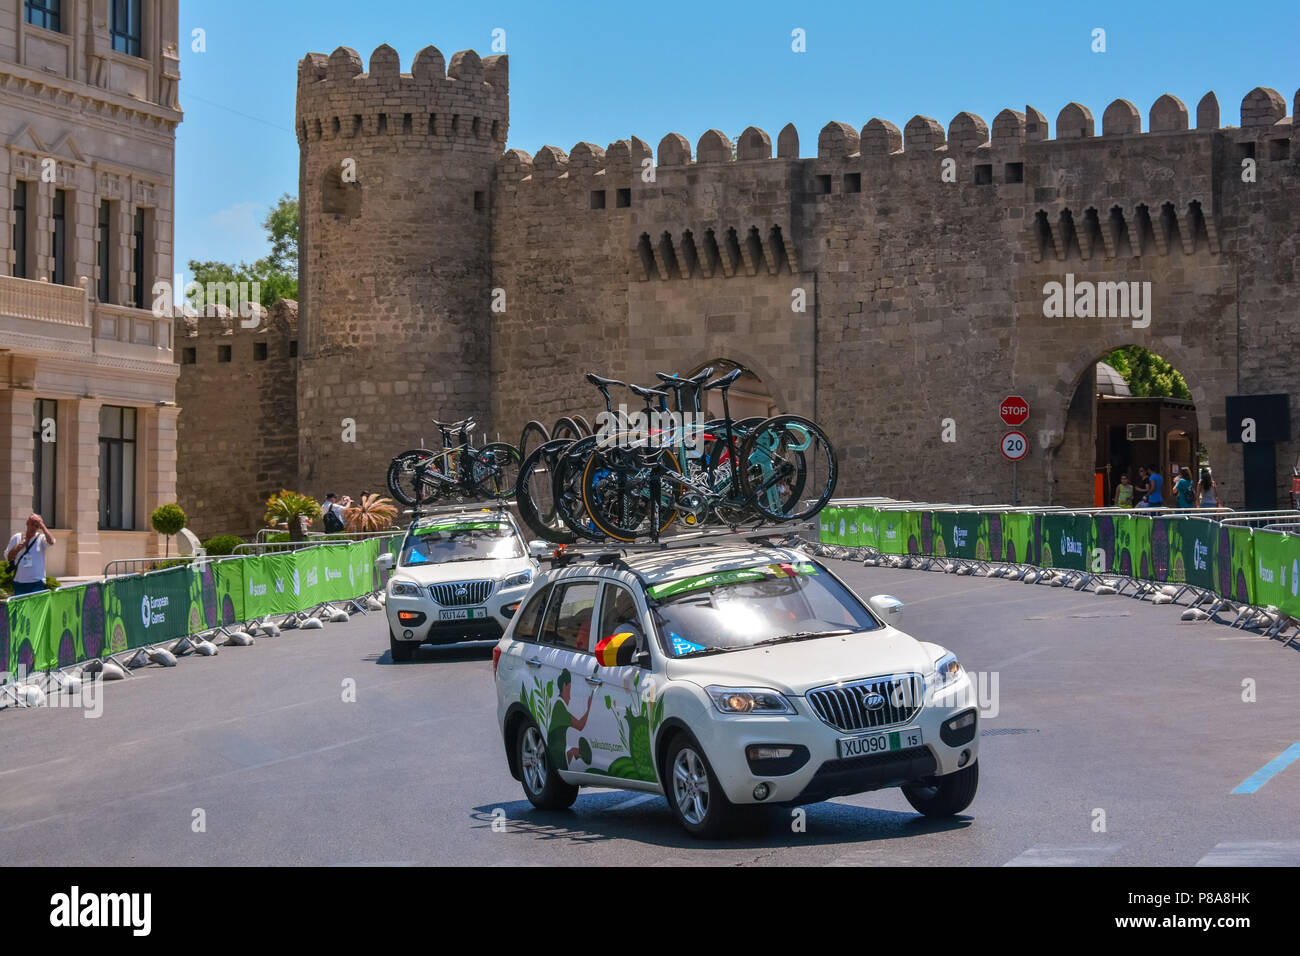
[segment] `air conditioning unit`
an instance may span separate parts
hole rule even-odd
[[[1132,441],[1153,441],[1157,439],[1157,425],[1153,423],[1135,424],[1127,424],[1127,440]]]

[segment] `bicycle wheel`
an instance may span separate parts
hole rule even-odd
[[[578,427],[584,437],[590,436],[594,434],[592,427],[586,418],[576,414],[571,416],[572,420]]]
[[[554,496],[554,473],[559,459],[571,443],[566,439],[552,439],[536,447],[521,464],[515,492],[516,503],[521,518],[533,533],[543,540],[558,544],[574,544],[579,539],[565,525],[559,515]]]
[[[553,487],[552,494],[559,520],[578,538],[594,541],[603,541],[605,536],[591,521],[581,496],[581,484],[587,458],[597,443],[596,437],[587,437],[574,442],[559,454],[552,477]]]
[[[578,425],[572,418],[566,417],[560,417],[555,423],[550,433],[552,438],[566,438],[575,441],[585,436]]]
[[[833,494],[838,477],[835,453],[829,440],[817,425],[808,419],[793,415],[780,415],[766,420],[747,436],[742,447],[741,458],[744,465],[740,472],[742,486],[757,512],[774,521],[804,520],[819,512]]]
[[[545,427],[539,421],[531,420],[523,428],[518,445],[518,449],[522,460],[528,456],[530,449],[548,441],[550,437]]]
[[[409,508],[437,496],[436,489],[438,484],[427,479],[421,482],[417,473],[417,466],[421,466],[428,471],[437,472],[437,460],[440,454],[430,449],[414,449],[402,453],[391,460],[386,477],[387,487],[394,499]]]
[[[641,450],[620,448],[612,444],[593,451],[585,464],[581,487],[583,501],[592,522],[608,537],[625,542],[633,542],[639,537],[658,537],[677,519],[678,513],[674,505],[673,485],[659,471],[660,467],[679,472],[676,456],[667,448],[648,454]],[[659,496],[659,527],[652,524],[654,494]]]
[[[515,490],[519,474],[520,458],[518,449],[508,443],[494,442],[487,445],[475,455],[471,466],[475,487],[480,496],[497,500],[508,499]]]

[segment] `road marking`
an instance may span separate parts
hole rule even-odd
[[[1074,847],[1032,847],[1003,865],[1009,867],[1060,867],[1095,866],[1100,865],[1109,857],[1121,849],[1122,844],[1115,845]]]
[[[1000,670],[1011,664],[1016,663],[1028,658],[1044,652],[1051,648],[1047,645],[1041,645],[1004,660],[986,669],[993,671]]]
[[[634,806],[656,798],[654,794],[640,794],[620,802],[608,808],[606,812],[619,810]]]
[[[1236,867],[1240,866],[1295,867],[1300,866],[1300,841],[1276,841],[1272,842],[1227,842],[1218,844],[1194,865],[1207,867]]]
[[[1294,743],[1281,754],[1252,775],[1230,793],[1235,794],[1248,794],[1256,792],[1271,778],[1295,761],[1300,758],[1300,743]]]

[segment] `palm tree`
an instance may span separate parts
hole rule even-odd
[[[264,520],[270,525],[287,524],[290,541],[303,541],[305,537],[304,518],[309,522],[321,517],[321,506],[310,497],[286,490],[282,490],[267,500],[267,511]]]
[[[391,527],[398,512],[392,499],[375,494],[363,494],[361,503],[345,510],[345,526],[347,531],[356,532],[382,531]]]

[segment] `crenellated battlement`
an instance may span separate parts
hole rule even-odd
[[[1077,102],[1070,102],[1057,113],[1055,138],[1049,137],[1049,123],[1044,113],[1029,105],[1023,112],[1006,108],[995,117],[991,126],[971,111],[956,114],[945,129],[935,118],[913,116],[902,129],[888,120],[873,117],[860,130],[845,122],[832,121],[818,132],[816,161],[888,168],[885,157],[931,157],[935,154],[978,159],[981,152],[1020,152],[1030,148],[1082,144],[1092,139],[1109,140],[1136,136],[1124,145],[1139,153],[1149,136],[1220,131],[1237,141],[1290,140],[1297,134],[1292,118],[1300,107],[1300,90],[1296,93],[1292,116],[1287,116],[1285,99],[1275,90],[1258,87],[1241,100],[1240,127],[1220,127],[1219,104],[1213,91],[1198,102],[1194,131],[1186,104],[1172,93],[1160,96],[1151,107],[1145,133],[1138,108],[1128,100],[1116,99],[1103,112],[1100,136],[1091,109]],[[757,127],[746,128],[735,145],[721,130],[709,129],[698,139],[693,152],[689,139],[674,131],[661,138],[655,153],[639,138],[616,141],[604,149],[581,141],[568,152],[549,144],[532,156],[522,149],[510,149],[500,160],[499,171],[505,182],[544,182],[564,177],[574,178],[602,174],[624,177],[640,171],[643,159],[651,157],[657,170],[764,161],[779,163],[800,160],[798,132],[790,123],[779,134],[775,158],[769,133]]]
[[[409,73],[402,73],[399,55],[386,43],[373,51],[366,71],[359,54],[349,47],[339,47],[332,54],[310,53],[299,62],[295,129],[303,149],[314,142],[388,136],[399,140],[479,144],[495,152],[504,149],[509,125],[508,62],[505,54],[481,58],[472,49],[455,53],[448,64],[437,47],[427,46],[416,54]]]

